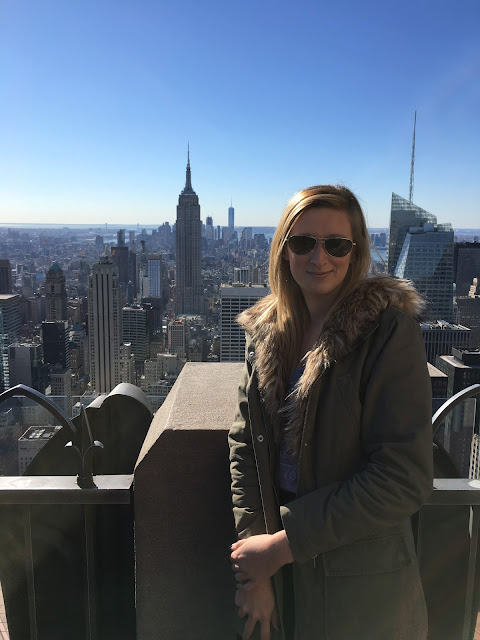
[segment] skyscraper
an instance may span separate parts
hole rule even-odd
[[[0,294],[0,393],[4,391],[10,387],[8,355],[8,349],[9,345],[18,341],[20,337],[21,327],[20,296],[15,294]]]
[[[42,322],[42,341],[44,362],[50,366],[59,365],[65,369],[69,369],[70,365],[69,331],[67,321],[57,320],[59,321],[48,321]]]
[[[213,241],[214,239],[214,233],[213,220],[211,216],[207,216],[206,221],[205,232],[205,236],[208,242],[209,241]]]
[[[471,329],[470,340],[470,347],[476,349],[480,349],[480,294],[479,279],[474,277],[468,296],[457,296],[456,301],[458,312],[458,319],[461,324]]]
[[[197,195],[192,187],[190,163],[188,155],[185,187],[179,196],[177,210],[176,229],[176,314],[185,314],[198,315],[203,312],[203,302],[201,272],[201,230],[200,207]]]
[[[388,272],[395,276],[412,280],[419,291],[428,301],[427,318],[434,321],[439,320],[453,322],[453,258],[454,236],[451,224],[438,224],[435,216],[409,201],[393,193],[392,198],[388,255]]]
[[[152,254],[148,256],[147,270],[148,276],[148,297],[162,297],[162,256],[159,254]]]
[[[111,251],[111,256],[112,260],[118,271],[118,279],[124,290],[125,290],[129,280],[129,250],[123,241],[123,245],[112,246]]]
[[[450,323],[454,321],[453,306],[453,259],[454,233],[450,223],[439,225],[430,222],[418,227],[411,227],[406,234],[401,252],[394,272],[395,276],[412,280],[419,291],[425,298],[427,302],[426,317],[430,320],[443,320]]]
[[[168,345],[169,353],[176,354],[180,358],[186,358],[187,328],[182,318],[178,320],[172,321],[168,324]]]
[[[10,261],[6,259],[0,259],[0,294],[12,294],[12,283],[11,268]]]
[[[442,321],[435,322],[422,322],[420,325],[425,345],[427,361],[436,366],[436,358],[441,355],[450,354],[453,347],[461,349],[469,349],[471,330],[467,327]]]
[[[122,329],[123,343],[130,343],[137,371],[143,374],[144,362],[149,355],[149,316],[148,309],[144,308],[138,304],[122,308]]]
[[[245,333],[242,327],[239,326],[235,320],[239,313],[252,306],[261,298],[270,293],[270,289],[266,286],[262,285],[246,285],[242,283],[234,283],[232,286],[222,285],[220,293],[221,299],[220,326],[220,362],[234,362],[243,361],[245,357]]]
[[[401,252],[406,235],[410,227],[419,227],[425,223],[431,222],[436,224],[437,220],[436,217],[418,206],[396,194],[392,192],[389,242],[388,249],[387,266],[389,274],[393,275]]]
[[[8,346],[9,370],[9,383],[11,387],[19,384],[23,384],[33,388],[44,394],[48,383],[48,365],[44,364],[42,344],[36,343],[14,343]]]
[[[471,287],[473,278],[480,278],[480,242],[463,242],[459,243],[455,243],[454,252],[454,281],[456,284],[456,296],[467,296]]]
[[[234,209],[232,205],[231,203],[231,205],[228,209],[228,226],[232,233],[233,233],[234,229]]]
[[[90,368],[91,384],[96,393],[109,393],[120,381],[120,348],[122,331],[121,326],[121,292],[113,263],[108,255],[101,256],[98,263],[93,265],[88,292],[88,303]]]
[[[67,297],[64,272],[55,261],[46,274],[46,321],[67,320]]]

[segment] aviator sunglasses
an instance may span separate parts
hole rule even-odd
[[[290,249],[295,255],[305,255],[314,251],[318,243],[321,243],[326,253],[332,257],[344,257],[348,255],[356,244],[349,239],[341,237],[319,238],[307,235],[294,235],[287,238],[287,242]]]

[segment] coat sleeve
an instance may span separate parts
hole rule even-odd
[[[265,533],[266,529],[254,451],[252,442],[247,392],[249,383],[251,379],[251,365],[247,359],[244,366],[238,392],[238,399],[234,423],[231,428],[229,434],[231,485],[233,509],[236,531],[238,538],[244,538],[254,535]],[[249,348],[247,342],[247,353]]]
[[[317,489],[281,507],[281,516],[295,561],[303,562],[317,555],[364,538],[375,536],[402,524],[407,518],[419,509],[432,492],[433,476],[431,416],[431,385],[427,369],[423,339],[417,322],[401,312],[396,312],[388,322],[381,323],[377,331],[377,354],[366,384],[361,417],[361,446],[365,462],[361,469],[349,478]]]

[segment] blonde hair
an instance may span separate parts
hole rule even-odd
[[[284,257],[285,244],[293,226],[301,214],[308,208],[330,208],[347,212],[352,230],[352,239],[356,244],[349,269],[338,296],[329,312],[329,316],[337,306],[360,282],[366,278],[370,267],[370,240],[363,211],[355,195],[346,187],[339,185],[320,185],[304,189],[295,194],[286,205],[272,240],[269,263],[269,281],[272,294],[263,306],[263,311],[257,319],[256,323],[274,322],[283,338],[286,360],[290,370],[298,356],[300,338],[305,330],[309,315],[300,287],[291,275],[289,263]]]

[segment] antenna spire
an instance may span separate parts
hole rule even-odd
[[[191,172],[189,152],[189,144],[188,142],[187,153],[187,159],[186,176],[186,180],[185,187],[182,192],[183,195],[195,195],[195,193],[192,186],[191,179]]]
[[[412,203],[413,201],[414,177],[414,171],[415,149],[415,144],[416,122],[416,109],[415,111],[414,122],[413,137],[412,146],[411,167],[410,174],[409,197],[409,202]]]

